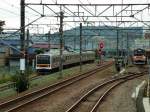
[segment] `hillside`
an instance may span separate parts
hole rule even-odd
[[[82,32],[83,38],[83,48],[87,49],[91,49],[93,45],[92,46],[92,42],[94,42],[94,48],[97,47],[97,42],[100,40],[104,40],[106,48],[114,48],[116,44],[117,33],[117,29],[116,31],[115,27],[108,27],[104,26],[99,27],[87,26],[83,26]],[[126,42],[127,38],[127,34],[128,32],[128,37],[131,45],[133,44],[135,39],[137,38],[141,38],[143,35],[143,29],[142,27],[138,27],[124,28],[119,27],[118,30],[118,35],[119,39],[120,47],[124,47],[125,49],[126,45],[124,45],[122,46],[122,42],[124,43],[128,43]],[[80,28],[78,27],[75,28],[70,30],[64,31],[63,36],[64,34],[64,41],[66,46],[69,46],[73,48],[76,47],[77,50],[79,48],[80,32]],[[51,35],[51,42],[55,43],[59,43],[59,33],[56,33]],[[75,42],[75,46],[74,44]],[[113,45],[110,45],[111,44]]]

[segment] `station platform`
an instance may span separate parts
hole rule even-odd
[[[143,97],[143,104],[145,112],[150,112],[150,102],[149,98],[145,97],[144,99]]]
[[[146,86],[146,81],[144,80],[145,81],[141,82],[142,83],[138,85],[135,89],[131,97],[133,98],[136,103],[137,108],[137,112],[150,112],[150,105],[149,98],[148,97],[144,97],[143,94],[144,93],[144,89]]]

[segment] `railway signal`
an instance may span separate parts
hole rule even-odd
[[[104,47],[104,42],[100,41],[99,44],[99,49],[105,48]]]
[[[101,64],[102,60],[102,50],[104,47],[104,42],[103,41],[99,41],[98,48],[99,60],[99,64]]]
[[[100,54],[102,54],[102,49],[98,49],[98,54],[102,55]]]

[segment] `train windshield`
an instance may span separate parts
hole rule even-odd
[[[40,55],[38,56],[37,57],[37,64],[49,64],[50,62],[50,56],[46,55]]]
[[[145,53],[145,51],[141,49],[136,50],[134,51],[134,55],[141,56],[139,55],[144,55]]]

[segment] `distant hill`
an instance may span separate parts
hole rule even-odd
[[[122,48],[126,48],[127,38],[127,34],[128,32],[129,42],[129,46],[132,47],[135,39],[138,38],[142,38],[143,36],[143,28],[141,27],[125,27],[127,28],[120,27],[116,28],[112,26],[83,26],[82,30],[83,44],[83,49],[88,49],[97,48],[97,44],[101,38],[105,43],[105,49],[109,49],[111,48],[115,49],[116,47],[117,29],[118,31],[119,43],[119,47]],[[63,34],[65,46],[66,46],[70,47],[68,48],[79,49],[80,37],[80,29],[79,27],[75,27],[75,28],[68,30],[64,31]],[[48,35],[46,34],[30,34],[30,39],[34,42],[48,42]],[[19,33],[9,32],[4,32],[4,33],[0,35],[1,38],[9,36],[10,37],[6,39],[20,39],[20,35]],[[59,44],[60,35],[58,31],[57,33],[51,34],[50,37],[51,37],[50,39],[51,43],[55,44]],[[10,36],[8,35],[11,35],[11,37]]]
[[[92,47],[92,40],[98,41],[99,40],[95,38],[101,38],[106,41],[112,41],[113,44],[116,44],[117,32],[118,29],[118,34],[119,40],[123,40],[126,44],[127,32],[130,40],[130,44],[132,44],[136,38],[140,38],[143,37],[143,28],[141,27],[133,27],[127,28],[129,27],[124,28],[120,27],[116,29],[115,27],[99,26],[101,27],[89,26],[83,26],[82,30],[83,40],[83,48],[87,49],[91,49]],[[79,48],[80,32],[80,28],[78,27],[71,29],[63,32],[65,45],[73,48],[76,47],[77,50]],[[59,33],[56,33],[51,35],[51,41],[55,43],[59,43]],[[96,48],[95,44],[94,42],[94,45]],[[118,42],[121,44],[123,43]],[[108,47],[109,49],[109,46],[105,46]],[[86,43],[86,48],[85,46]],[[75,45],[74,44],[75,41]],[[125,48],[125,45],[124,46]]]

